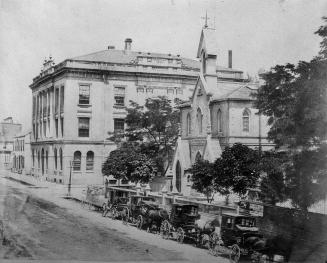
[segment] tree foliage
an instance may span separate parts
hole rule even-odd
[[[131,101],[130,105],[127,109],[127,116],[124,122],[127,124],[127,128],[124,132],[115,134],[111,138],[117,142],[125,141],[132,142],[139,142],[142,153],[152,158],[157,166],[158,172],[164,174],[172,158],[173,148],[176,142],[178,136],[179,122],[179,112],[172,106],[172,102],[167,97],[159,96],[160,97],[147,98],[144,106],[141,106],[135,102]]]
[[[255,95],[256,99],[256,106],[260,112],[268,116],[268,122],[271,126],[268,136],[270,140],[274,141],[277,147],[280,147],[285,150],[288,156],[288,162],[285,163],[283,171],[286,195],[292,200],[294,205],[306,211],[314,203],[322,198],[327,193],[321,194],[322,186],[326,180],[327,173],[326,166],[319,160],[325,156],[325,152],[327,135],[327,85],[327,17],[323,17],[325,24],[320,27],[316,33],[323,38],[320,44],[321,48],[318,56],[314,58],[309,62],[301,61],[296,65],[292,64],[281,65],[277,65],[268,72],[263,75],[265,84],[260,87]],[[281,177],[280,171],[278,176]]]
[[[136,183],[148,183],[157,173],[157,168],[155,163],[153,159],[149,158],[147,155],[142,153],[139,146],[128,143],[124,143],[121,147],[116,150],[110,152],[110,154],[104,163],[102,169],[102,173],[105,175],[112,175],[116,179],[121,179]]]
[[[230,147],[226,147],[223,151],[221,157],[215,161],[215,181],[216,189],[221,192],[228,193],[232,191],[236,193],[241,195],[246,193],[246,191],[250,188],[256,187],[260,172],[258,168],[259,154],[257,150],[254,150],[240,143],[237,143]]]
[[[191,180],[193,184],[192,183],[192,188],[194,189],[200,193],[204,194],[207,198],[208,203],[212,202],[213,196],[213,195],[216,191],[214,183],[215,169],[215,168],[214,164],[206,160],[198,160],[191,168],[189,171],[192,175]]]

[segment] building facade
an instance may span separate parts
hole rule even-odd
[[[12,172],[18,173],[20,174],[29,175],[31,172],[31,162],[32,158],[31,153],[31,132],[27,132],[20,135],[15,136],[14,139],[13,149],[12,156]]]
[[[205,27],[202,31],[197,56],[202,64],[192,96],[189,101],[180,106],[181,126],[181,133],[176,146],[174,159],[172,167],[172,179],[169,188],[184,195],[191,195],[196,193],[192,191],[191,186],[190,175],[187,171],[200,157],[213,162],[219,157],[226,146],[230,146],[237,142],[247,145],[254,148],[257,147],[264,150],[269,149],[274,145],[267,141],[267,133],[269,129],[266,117],[258,114],[258,110],[254,108],[252,93],[256,92],[259,83],[255,82],[244,81],[243,72],[232,69],[232,60],[231,53],[229,54],[230,78],[221,79],[216,71],[217,57],[217,48],[215,36],[215,30]]]
[[[15,123],[13,121],[12,117],[9,117],[5,119],[0,123],[0,170],[7,169],[11,169],[12,165],[12,154],[14,146],[14,136],[21,132],[22,126],[21,124]]]

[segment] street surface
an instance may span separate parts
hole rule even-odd
[[[182,244],[169,240],[164,240],[159,236],[141,231],[131,226],[124,225],[119,221],[103,218],[100,213],[81,208],[80,204],[71,200],[66,200],[47,188],[39,188],[19,183],[0,177],[0,197],[1,221],[3,225],[3,241],[0,250],[0,259],[10,259],[39,260],[43,262],[47,260],[60,260],[65,261],[69,260],[102,261],[152,261],[215,262],[229,262],[225,258],[212,257],[207,250],[196,248],[189,244]]]

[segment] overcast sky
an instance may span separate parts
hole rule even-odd
[[[289,62],[295,63],[300,60],[309,60],[318,53],[320,38],[313,34],[322,23],[321,17],[327,14],[327,0],[184,0],[34,0],[0,0],[0,119],[13,115],[15,121],[23,124],[25,130],[31,127],[31,92],[28,86],[32,83],[32,79],[40,72],[43,60],[51,54],[57,64],[67,58],[103,50],[109,45],[113,45],[122,50],[125,37],[133,38],[132,50],[179,54],[184,57],[195,58],[200,34],[204,22],[202,18],[207,10],[210,18],[208,26],[215,27],[219,41],[218,60],[220,65],[227,66],[227,50],[233,50],[233,67],[254,74],[261,68],[269,69],[273,65]]]

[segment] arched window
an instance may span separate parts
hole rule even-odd
[[[218,132],[222,132],[222,114],[220,108],[217,113],[217,130]]]
[[[57,150],[55,147],[54,152],[54,158],[55,170],[57,170]]]
[[[249,125],[250,113],[248,109],[245,109],[243,112],[242,120],[243,130],[245,132],[249,132]]]
[[[188,137],[191,133],[191,117],[189,112],[187,115],[187,129],[186,134]]]
[[[60,147],[59,152],[59,160],[60,170],[64,169],[63,168],[63,157],[62,150]]]
[[[195,162],[197,162],[201,160],[202,160],[202,156],[200,152],[197,152],[195,159]]]
[[[92,151],[88,151],[87,153],[86,160],[86,170],[89,171],[93,170],[94,164],[94,153]]]
[[[46,151],[46,169],[48,169],[48,151]]]
[[[200,135],[202,132],[202,124],[203,126],[202,121],[203,118],[202,113],[200,108],[198,108],[197,113],[197,119],[198,131]]]
[[[35,166],[35,152],[36,151],[32,150],[32,155],[33,169]]]
[[[74,153],[73,166],[73,170],[76,171],[80,171],[81,169],[81,152],[79,151],[75,151]]]
[[[180,163],[181,162],[177,161],[176,168],[176,187],[178,192],[181,192],[181,168]]]
[[[40,168],[40,152],[38,152],[38,168]]]

